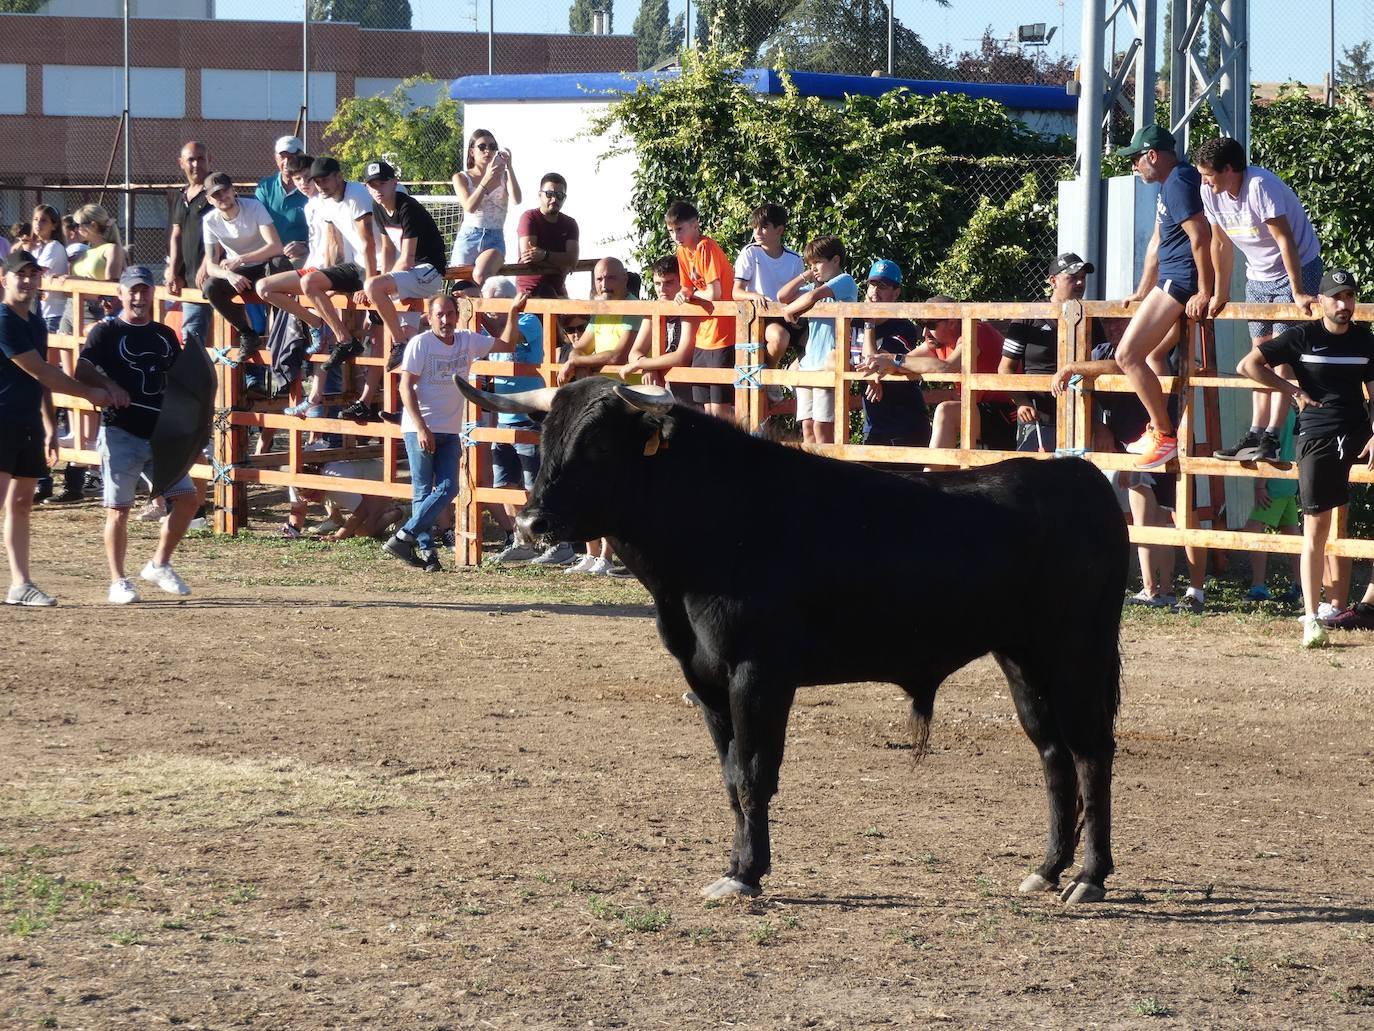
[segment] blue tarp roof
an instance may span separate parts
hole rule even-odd
[[[801,94],[835,99],[847,94],[878,96],[897,88],[905,88],[916,94],[961,93],[974,98],[995,100],[1013,109],[1043,111],[1076,111],[1077,97],[1068,95],[1063,87],[951,82],[808,72],[789,73]],[[632,90],[641,82],[651,83],[678,77],[677,69],[663,72],[535,74],[468,76],[457,79],[451,84],[450,96],[457,101],[586,100]],[[744,84],[759,93],[777,95],[783,92],[781,76],[774,69],[754,68],[741,73]]]

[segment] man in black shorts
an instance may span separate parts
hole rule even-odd
[[[1369,384],[1374,390],[1374,335],[1366,325],[1352,323],[1358,287],[1354,274],[1341,269],[1326,272],[1318,289],[1322,320],[1299,324],[1254,349],[1239,362],[1238,370],[1268,390],[1282,391],[1299,406],[1297,454],[1301,508],[1304,514],[1304,537],[1301,558],[1301,576],[1305,605],[1303,647],[1318,647],[1327,644],[1326,631],[1318,617],[1326,543],[1335,510],[1349,503],[1349,471],[1358,459],[1366,457],[1374,470],[1374,444],[1371,440],[1371,415],[1362,388]],[[1346,561],[1328,599],[1335,610],[1342,609],[1349,577]],[[1273,372],[1274,366],[1293,365],[1298,382],[1296,387]]]
[[[115,397],[107,390],[78,383],[47,361],[47,329],[44,320],[32,310],[43,272],[32,253],[18,248],[5,258],[3,302],[0,306],[0,501],[6,510],[5,536],[11,579],[5,604],[42,608],[56,604],[55,599],[31,583],[28,562],[31,511],[37,479],[47,473],[48,463],[56,460],[58,432],[50,390],[85,398],[98,407],[128,403],[127,396]]]

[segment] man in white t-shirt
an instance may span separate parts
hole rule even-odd
[[[432,530],[442,511],[458,496],[464,402],[454,382],[455,373],[468,378],[472,363],[494,350],[511,352],[523,341],[518,322],[529,295],[521,294],[511,303],[510,315],[499,338],[457,329],[458,313],[453,297],[441,293],[428,301],[430,330],[416,335],[408,342],[401,362],[400,393],[403,405],[402,425],[413,491],[412,517],[383,545],[386,552],[410,565],[433,573],[441,570]]]
[[[288,280],[274,283],[265,300],[294,316],[314,331],[327,324],[337,341],[324,368],[331,369],[348,359],[362,355],[366,349],[364,343],[345,323],[339,310],[329,300],[330,292],[351,294],[355,304],[366,304],[367,300],[362,291],[365,280],[377,275],[377,237],[371,197],[363,184],[344,180],[338,160],[326,155],[315,158],[307,174],[319,190],[313,202],[318,205],[319,216],[338,233],[340,251],[336,263],[325,266],[314,266],[307,260],[294,283]],[[315,310],[308,309],[299,299],[303,296],[308,298]],[[370,382],[364,389],[366,394],[373,388]]]
[[[209,302],[238,333],[240,362],[258,351],[261,339],[249,323],[243,305],[234,303],[235,299],[252,294],[256,283],[264,277],[291,268],[271,216],[264,205],[254,199],[237,197],[231,177],[225,172],[216,172],[205,178],[205,191],[212,207],[205,213],[202,223],[204,262],[201,289]]]
[[[1228,302],[1235,251],[1239,250],[1246,260],[1246,303],[1295,303],[1303,314],[1310,312],[1323,272],[1320,245],[1306,211],[1293,190],[1271,171],[1248,164],[1244,148],[1234,139],[1221,137],[1204,142],[1192,156],[1202,180],[1200,192],[1206,219],[1223,231],[1211,233],[1212,260],[1216,270],[1216,287],[1207,315],[1214,318]],[[1234,446],[1214,451],[1214,457],[1240,461],[1279,461],[1280,431],[1290,408],[1284,393],[1256,390],[1252,395],[1252,425],[1243,439]],[[1254,348],[1285,331],[1293,324],[1266,320],[1250,320],[1249,329]],[[1291,380],[1294,371],[1287,367],[1275,371]]]
[[[804,341],[804,329],[789,324],[782,316],[777,294],[783,286],[804,272],[805,264],[800,254],[785,246],[783,240],[788,219],[787,210],[776,203],[764,203],[751,212],[752,241],[741,250],[735,262],[735,298],[753,300],[764,313],[764,336],[768,366],[775,369],[790,343],[801,347]]]

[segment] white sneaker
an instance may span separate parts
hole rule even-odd
[[[584,554],[578,561],[564,570],[564,574],[579,573],[587,573],[591,571],[593,565],[598,561],[598,557],[590,554]]]
[[[1130,605],[1163,608],[1173,607],[1176,603],[1175,595],[1152,595],[1145,588],[1141,591],[1126,598],[1123,604]]]
[[[150,560],[143,568],[140,575],[143,580],[154,584],[167,593],[182,596],[187,596],[191,594],[191,589],[169,564],[160,566]]]
[[[127,577],[112,581],[108,595],[109,602],[118,605],[125,605],[138,602],[140,598],[131,580]]]
[[[196,517],[191,520],[187,527],[187,531],[204,531],[210,529],[207,520],[203,517]]]
[[[149,501],[147,505],[134,517],[139,521],[159,521],[168,514],[163,498],[159,497]]]
[[[495,562],[499,564],[516,564],[530,562],[541,555],[533,546],[517,543],[513,543],[508,546],[495,557]]]
[[[613,563],[611,561],[603,557],[598,556],[590,565],[586,571],[589,575],[598,576],[610,576]]]
[[[1302,648],[1308,649],[1328,646],[1329,641],[1326,629],[1321,622],[1319,617],[1303,616],[1303,631]]]
[[[573,561],[577,557],[572,545],[566,542],[559,542],[549,547],[539,556],[531,560],[531,564],[556,566],[563,565]]]
[[[1332,618],[1342,612],[1329,602],[1321,602],[1318,607],[1317,614],[1317,619],[1326,620]]]

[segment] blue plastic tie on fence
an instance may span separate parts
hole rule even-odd
[[[1054,457],[1084,457],[1087,453],[1086,449],[1080,448],[1064,447],[1066,448],[1057,448],[1054,453]]]
[[[1068,388],[1075,391],[1081,392],[1083,377],[1078,374],[1074,374],[1068,381]]]
[[[736,367],[735,387],[751,390],[759,390],[762,385],[758,375],[766,368],[761,364],[751,364]]]
[[[235,463],[220,464],[212,455],[209,459],[212,470],[212,485],[220,483],[233,484],[232,471],[237,467]]]
[[[758,342],[751,341],[743,343],[737,344],[737,349],[749,354],[754,354],[758,352],[763,345]]]
[[[476,446],[479,442],[474,439],[471,432],[480,425],[478,422],[464,422],[460,434],[460,441],[463,447],[469,448]]]
[[[227,345],[221,348],[213,348],[213,360],[217,363],[221,363],[230,368],[236,368],[240,362],[228,358],[231,347]]]

